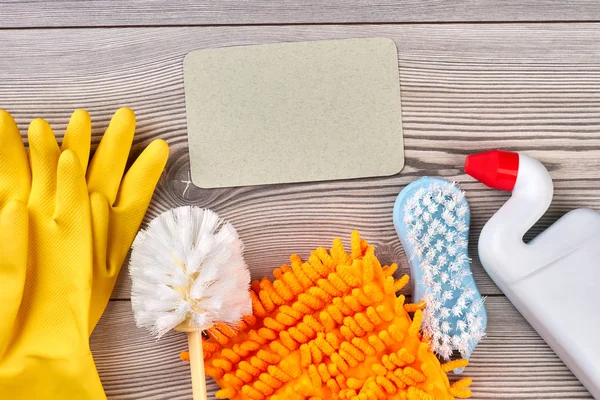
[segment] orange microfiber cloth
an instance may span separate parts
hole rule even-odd
[[[371,246],[354,230],[351,240],[351,253],[346,252],[340,239],[335,239],[329,252],[321,247],[312,252],[306,263],[297,255],[290,256],[291,266],[285,265],[274,270],[274,280],[267,278],[252,283],[253,315],[246,316],[236,330],[222,324],[208,331],[210,339],[205,341],[204,352],[207,374],[215,379],[222,389],[215,394],[217,398],[264,400],[305,399],[384,399],[439,400],[471,397],[470,378],[462,379],[451,385],[445,373],[467,364],[467,360],[457,360],[441,365],[420,331],[424,303],[405,305],[405,296],[395,294],[408,283],[408,275],[396,280],[392,276],[397,268],[396,264],[382,267]]]

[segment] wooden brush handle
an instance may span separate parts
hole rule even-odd
[[[207,396],[204,366],[202,339],[202,332],[187,332],[192,380],[193,398],[195,400],[207,400]]]

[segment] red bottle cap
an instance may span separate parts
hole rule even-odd
[[[510,152],[499,150],[493,150],[487,152],[479,153],[467,156],[464,167],[466,173],[479,181],[492,188],[503,190],[512,191],[516,183],[519,165],[519,154],[514,152]]]

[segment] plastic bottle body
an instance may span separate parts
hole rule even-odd
[[[552,199],[553,191],[551,179],[546,169],[537,160],[519,153],[519,170],[512,196],[484,227],[479,239],[479,255],[484,268],[515,306],[596,398],[600,398],[600,213],[594,210],[582,209],[571,211],[529,243],[524,243],[523,236],[546,211]]]

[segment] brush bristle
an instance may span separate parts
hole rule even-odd
[[[469,210],[465,195],[455,184],[442,185],[435,183],[426,188],[421,187],[407,201],[404,208],[404,224],[407,228],[407,238],[418,260],[422,273],[422,283],[426,289],[424,297],[427,306],[423,313],[423,330],[425,335],[430,338],[433,350],[446,359],[450,357],[454,349],[458,350],[462,356],[467,358],[475,344],[483,337],[485,328],[483,320],[479,314],[484,304],[470,278],[470,260],[467,255],[468,235],[468,216]]]
[[[147,229],[139,232],[134,242],[129,268],[132,281],[131,299],[137,325],[149,329],[153,335],[159,337],[184,322],[197,331],[209,329],[218,322],[235,326],[243,316],[251,313],[251,300],[249,294],[250,274],[243,258],[243,244],[233,226],[224,222],[214,211],[189,206],[176,208],[163,213],[151,222]]]

